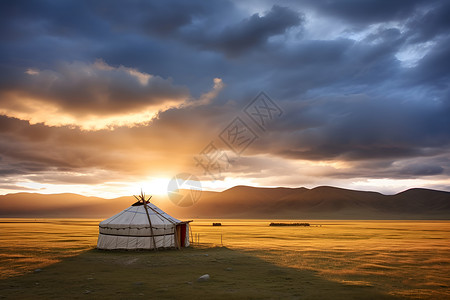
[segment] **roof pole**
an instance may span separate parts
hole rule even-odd
[[[143,202],[146,213],[149,223],[151,234],[153,241],[154,246],[154,250],[157,251],[155,236],[154,237],[153,229],[150,216],[148,212],[147,203],[147,201],[145,199],[145,194],[144,196],[143,192],[141,188],[141,199]],[[151,198],[151,196],[150,195],[149,202]]]
[[[147,217],[149,222],[150,228],[151,233],[154,245],[154,249],[155,251],[157,250],[155,238],[153,231],[153,229],[150,218],[148,211],[147,205],[144,200],[144,207],[146,211]]]

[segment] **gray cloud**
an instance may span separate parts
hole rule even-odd
[[[448,72],[450,65],[450,52],[449,48],[450,44],[450,37],[440,40],[438,44],[425,55],[419,62],[417,67],[410,74],[412,83],[421,84],[426,84],[437,87],[435,91],[438,92],[442,91],[447,92],[448,90],[447,83],[450,76]],[[448,100],[444,98],[443,100]]]
[[[450,143],[449,35],[447,18],[449,5],[441,1],[320,1],[284,2],[285,8],[268,2],[264,9],[252,8],[251,13],[228,1],[173,1],[165,2],[131,1],[125,6],[123,2],[69,1],[58,3],[43,1],[15,1],[1,3],[0,50],[0,103],[4,116],[0,118],[0,171],[5,177],[35,175],[34,180],[45,180],[39,174],[50,172],[82,173],[93,169],[106,170],[136,176],[144,174],[153,163],[158,172],[164,172],[162,165],[171,170],[177,166],[192,167],[192,157],[220,132],[260,90],[265,90],[283,107],[284,115],[272,124],[267,132],[245,151],[247,158],[229,172],[257,178],[272,171],[283,179],[283,169],[301,173],[294,167],[276,168],[275,163],[251,158],[258,155],[295,163],[302,161],[344,161],[353,166],[348,170],[327,169],[326,178],[406,178],[444,176],[449,172],[448,150]],[[67,126],[48,126],[44,124],[30,124],[33,109],[25,99],[37,98],[42,105],[51,105],[62,112],[78,118],[88,115],[101,116],[132,113],[148,107],[159,107],[173,100],[178,107],[160,111],[156,119],[132,128],[124,127],[86,132]],[[198,98],[211,89],[212,78],[223,79],[226,88],[211,103],[195,106],[179,106],[186,99]],[[307,26],[313,17],[320,19],[334,35],[310,39],[300,32],[315,29]],[[85,180],[68,174],[64,181]],[[104,60],[103,68],[95,68],[96,59]],[[49,111],[45,117],[51,120],[60,116]],[[140,79],[151,74],[146,85]],[[335,31],[334,23],[342,27],[342,32]],[[12,118],[11,111],[23,113]],[[409,166],[401,165],[408,160]]]
[[[363,1],[353,0],[343,0],[321,1],[307,0],[301,2],[314,8],[320,13],[324,13],[339,19],[360,25],[363,24],[369,24],[381,22],[385,22],[397,20],[401,20],[410,16],[420,4],[426,2],[422,0],[402,0],[396,1],[382,0],[367,0]]]
[[[448,16],[450,13],[450,3],[442,2],[431,9],[427,11],[422,14],[419,14],[407,20],[407,27],[409,30],[410,42],[417,43],[429,41],[440,35],[449,35],[450,23]]]
[[[231,57],[238,56],[244,52],[255,48],[264,46],[268,39],[273,36],[285,33],[289,28],[300,25],[302,20],[299,14],[287,8],[274,5],[265,15],[253,14],[252,16],[237,23],[215,31],[197,27],[187,31],[182,36],[190,43],[197,45],[202,48],[223,52]]]
[[[413,165],[409,165],[403,168],[401,171],[402,174],[418,176],[425,176],[438,175],[443,173],[444,169],[440,166],[436,165],[431,165],[415,164]]]

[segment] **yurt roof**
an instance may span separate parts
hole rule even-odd
[[[136,202],[136,203],[119,213],[99,223],[99,227],[118,228],[144,228],[149,226],[149,222],[147,214],[143,202]],[[183,222],[169,215],[163,211],[153,204],[148,202],[147,207],[148,214],[150,218],[151,223],[153,228],[166,228]]]

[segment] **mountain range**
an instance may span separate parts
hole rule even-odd
[[[407,190],[394,195],[386,195],[374,192],[352,190],[326,186],[322,186],[310,189],[304,188],[265,188],[245,186],[236,186],[221,192],[204,191],[199,199],[194,205],[186,207],[177,206],[165,196],[152,196],[152,202],[168,213],[178,218],[253,218],[276,219],[433,219],[450,219],[450,192],[416,188]],[[17,193],[15,194],[0,195],[0,217],[59,218],[103,218],[108,217],[128,207],[136,201],[132,196],[112,199],[105,199],[97,197],[87,197],[75,194],[55,194]]]

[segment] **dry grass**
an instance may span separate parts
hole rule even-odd
[[[284,228],[268,227],[269,221],[242,221],[220,220],[222,226],[211,226],[212,220],[196,221],[192,227],[194,234],[200,234],[201,245],[179,251],[139,252],[107,252],[95,250],[98,220],[48,220],[40,223],[0,223],[0,244],[0,297],[11,299],[86,298],[108,297],[113,299],[166,298],[209,298],[326,299],[375,299],[388,297],[443,299],[450,298],[450,260],[449,245],[450,222],[348,221],[314,221],[309,228]],[[211,281],[200,283],[196,282],[197,277],[207,273],[211,275]],[[219,245],[221,235],[226,248]],[[35,268],[42,268],[42,272],[34,273]]]
[[[222,247],[196,247],[178,251],[174,250],[154,252],[133,252],[89,250],[73,257],[65,258],[60,262],[43,268],[41,272],[33,272],[19,277],[6,279],[0,282],[0,295],[7,299],[68,299],[89,298],[126,299],[285,299],[323,298],[344,299],[394,299],[372,287],[356,284],[341,284],[324,279],[311,271],[280,267],[243,252]],[[208,273],[212,278],[206,282],[197,282],[197,277]]]

